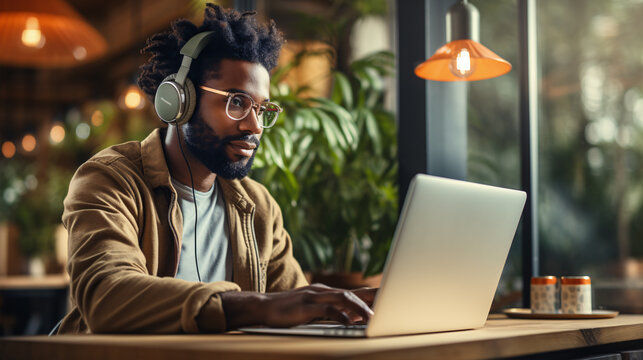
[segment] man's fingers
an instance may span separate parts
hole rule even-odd
[[[350,291],[358,297],[370,307],[373,305],[376,294],[377,294],[378,288],[363,287]],[[317,292],[330,292],[345,291],[347,290],[336,288],[328,287],[326,284],[316,283],[300,289],[304,289],[311,290]]]
[[[367,304],[357,296],[350,291],[336,291],[334,292],[326,292],[315,295],[312,300],[317,303],[331,304],[339,307],[339,308],[354,312],[366,320],[370,319],[373,313]]]
[[[353,323],[353,322],[349,316],[344,312],[332,305],[326,305],[326,315],[329,319],[340,322],[346,325],[354,324]]]
[[[352,311],[347,311],[347,313],[352,322],[356,324],[361,324],[366,323],[362,316]]]
[[[364,288],[357,289],[351,291],[370,306],[372,306],[374,302],[378,289],[376,288],[362,287]]]
[[[264,321],[267,326],[290,326],[307,323],[315,319],[326,318],[346,324],[353,324],[357,322],[364,323],[369,321],[373,314],[369,306],[357,295],[351,291],[327,287],[320,283],[290,291],[279,293],[266,294],[268,307],[265,311],[269,314]],[[367,293],[375,291],[370,290],[363,293],[366,301],[372,296]]]
[[[348,314],[333,305],[320,303],[322,304],[313,304],[305,305],[303,309],[303,314],[306,318],[306,322],[310,322],[316,319],[327,319],[339,322],[343,324],[348,325],[355,323]]]

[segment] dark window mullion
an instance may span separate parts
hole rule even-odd
[[[520,155],[522,188],[528,195],[522,222],[522,266],[523,288],[523,307],[530,308],[530,277],[539,275],[538,226],[538,123],[537,53],[536,6],[535,0],[518,0],[518,16],[520,59],[519,69],[520,75]]]

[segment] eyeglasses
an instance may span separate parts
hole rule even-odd
[[[264,102],[258,105],[250,95],[243,93],[232,93],[211,88],[204,86],[200,86],[201,89],[213,93],[227,97],[226,112],[227,116],[234,120],[243,120],[249,113],[252,108],[254,107],[259,125],[263,128],[270,128],[275,124],[279,114],[282,110],[277,104],[270,102]]]

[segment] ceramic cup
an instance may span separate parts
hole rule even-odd
[[[591,280],[589,276],[571,276],[569,277],[561,277],[561,312],[567,314],[592,314]]]
[[[559,309],[558,280],[555,276],[541,276],[539,277],[532,277],[530,289],[531,289],[530,297],[531,309],[532,313],[557,313]]]

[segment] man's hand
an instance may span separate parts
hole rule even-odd
[[[352,291],[352,292],[365,302],[369,307],[372,307],[374,302],[375,296],[377,292],[378,288],[363,287],[353,290]]]
[[[363,288],[352,291],[334,288],[321,284],[314,284],[309,286],[282,292],[260,294],[253,292],[225,292],[220,294],[226,316],[227,328],[232,329],[248,325],[264,325],[274,327],[288,327],[307,323],[319,319],[330,319],[346,324],[353,324],[357,322],[368,322],[373,313],[368,305],[372,305],[376,290],[371,288]]]

